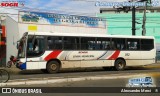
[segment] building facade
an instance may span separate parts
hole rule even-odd
[[[98,17],[101,17],[105,19],[107,23],[107,30],[108,34],[113,35],[132,35],[132,13],[130,9],[128,12],[124,12],[123,10],[118,10],[114,8],[101,8],[100,10],[100,14],[98,14]],[[149,7],[151,8],[147,8],[146,13],[146,36],[154,36],[156,40],[157,45],[158,47],[156,48],[160,49],[160,7]],[[143,17],[144,15],[144,8],[136,8],[136,35],[141,36],[142,34]]]
[[[0,66],[3,66],[1,64],[5,63],[6,61],[6,34],[5,21],[5,16],[4,15],[0,15]]]

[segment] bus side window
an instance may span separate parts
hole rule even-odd
[[[81,40],[81,50],[95,50],[96,49],[96,45],[94,44],[96,44],[95,39],[94,37],[86,38],[87,37],[82,37]]]
[[[99,45],[98,50],[110,50],[111,49],[110,42],[110,38],[100,38],[98,37],[96,41],[97,43],[97,45],[98,47]]]
[[[56,49],[54,50],[62,49],[62,39],[63,38],[59,37],[51,36],[53,37],[48,37],[47,40],[47,49],[49,50],[53,50]]]
[[[112,49],[109,47],[111,46],[107,44],[106,49],[108,50]]]
[[[52,49],[52,47],[53,41],[51,37],[48,37],[47,40],[47,49]]]
[[[114,50],[126,50],[126,48],[125,39],[123,38],[113,38],[111,42],[111,48]]]
[[[140,44],[139,39],[127,39],[127,46],[128,48],[126,49],[131,50],[140,50]]]
[[[52,44],[53,44],[52,40],[48,40],[48,48],[46,49],[52,49]]]
[[[141,39],[141,50],[150,50],[154,48],[154,40],[152,39]]]

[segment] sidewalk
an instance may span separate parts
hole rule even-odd
[[[157,62],[157,63],[145,66],[143,67],[146,68],[160,68],[160,62]]]

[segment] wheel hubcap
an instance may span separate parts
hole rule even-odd
[[[56,70],[57,68],[56,64],[52,64],[51,67],[52,70]]]
[[[123,68],[123,64],[124,63],[120,62],[118,64],[119,69],[122,69]]]

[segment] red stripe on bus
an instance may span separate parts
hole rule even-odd
[[[63,51],[59,50],[56,50],[52,52],[44,58],[44,60],[49,61],[50,59],[54,59],[58,57],[57,56]]]
[[[119,56],[120,50],[116,50],[112,56],[107,59],[114,60]]]

